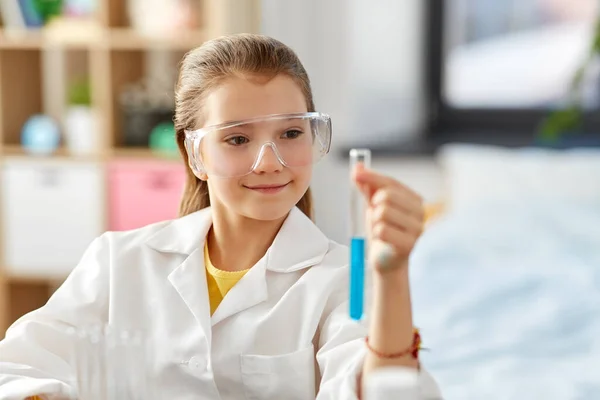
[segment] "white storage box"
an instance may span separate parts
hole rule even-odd
[[[65,277],[78,262],[89,244],[104,231],[104,187],[103,168],[99,163],[52,159],[35,160],[20,158],[6,158],[3,166],[2,211],[4,259],[3,265],[10,275],[42,277]]]

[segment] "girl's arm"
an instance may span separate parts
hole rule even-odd
[[[370,264],[373,268],[371,301],[367,347],[368,348],[362,372],[363,380],[376,369],[388,366],[399,366],[413,368],[419,368],[418,354],[419,338],[413,323],[409,279],[408,258],[423,229],[424,221],[424,210],[420,196],[393,179],[359,167],[354,173],[355,182],[367,199],[368,203],[367,229],[369,233],[370,249]]]
[[[372,313],[381,313],[385,319],[384,313],[392,311],[386,307],[378,307],[375,303],[375,286],[381,284],[390,285],[390,289],[399,287],[399,283],[387,282],[375,283],[374,270],[367,275],[365,293],[366,306],[367,312],[364,320],[357,322],[350,319],[348,315],[349,306],[348,295],[349,274],[347,268],[340,268],[336,275],[332,280],[332,285],[336,288],[329,298],[325,310],[323,322],[319,325],[318,350],[316,356],[320,377],[317,400],[359,400],[360,386],[360,377],[368,375],[375,368],[381,367],[380,360],[373,358],[366,348],[365,337],[376,328],[381,327],[382,323],[377,323],[381,318]],[[438,386],[424,367],[419,372],[419,379],[420,391],[426,399],[437,399],[441,398]],[[385,299],[387,305],[399,300],[392,298],[395,294]],[[410,339],[412,337],[412,324],[408,323]],[[400,312],[399,308],[394,307],[393,313]],[[387,318],[383,324],[383,328],[389,321]],[[385,294],[382,290],[379,295]],[[392,333],[391,330],[383,333]],[[379,364],[374,365],[373,360]]]
[[[391,271],[386,274],[374,273],[373,281],[372,304],[370,310],[369,347],[379,353],[391,355],[391,359],[379,356],[373,351],[368,351],[364,363],[363,376],[368,376],[369,373],[378,368],[388,366],[402,366],[414,368],[419,368],[418,360],[413,357],[410,350],[413,344],[414,332],[412,318],[408,270],[407,266],[395,271]],[[393,355],[407,353],[397,357]]]

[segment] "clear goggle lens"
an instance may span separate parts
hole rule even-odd
[[[272,115],[211,126],[194,131],[186,131],[185,145],[191,167],[195,173],[204,173],[218,177],[237,177],[246,175],[272,162],[291,168],[305,167],[319,161],[329,152],[331,140],[331,121],[328,115],[315,112],[308,113]]]

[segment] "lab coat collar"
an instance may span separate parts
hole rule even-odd
[[[209,207],[171,221],[149,238],[146,242],[150,247],[160,252],[190,255],[197,249],[203,249],[206,236],[212,224],[211,208]]]
[[[311,220],[295,206],[290,212],[264,258],[266,270],[278,272],[290,272],[302,269],[320,263],[327,253],[329,246],[329,240]],[[160,230],[147,241],[148,245],[158,251],[163,252],[190,255],[204,246],[206,236],[212,224],[212,217],[211,208],[209,207],[172,221]]]

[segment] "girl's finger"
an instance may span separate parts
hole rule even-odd
[[[421,200],[412,196],[402,189],[380,189],[374,193],[371,199],[371,207],[375,208],[383,206],[391,208],[397,208],[405,211],[419,220],[424,219],[424,209]]]
[[[359,168],[355,169],[354,174],[354,180],[359,183],[367,184],[375,191],[379,189],[389,188],[397,189],[405,192],[408,196],[413,198],[418,202],[422,202],[421,196],[400,182],[391,177],[380,174],[372,170],[363,167],[359,164]]]
[[[409,254],[416,242],[416,236],[396,227],[395,226],[383,223],[378,223],[372,227],[372,239],[381,241],[387,243],[395,248],[398,256],[405,256]]]
[[[386,187],[392,186],[399,185],[399,182],[390,177],[380,174],[370,169],[365,168],[359,164],[354,172],[354,178],[356,182],[368,185],[375,190]]]
[[[383,206],[373,207],[372,211],[371,224],[374,225],[380,223],[388,224],[405,231],[419,236],[423,230],[423,223],[422,219],[418,218],[413,214],[409,214],[405,210],[397,208]]]
[[[370,202],[371,196],[372,198],[373,191],[369,185],[357,179],[357,176],[361,173],[359,172],[365,169],[363,165],[362,164],[358,164],[355,168],[352,175],[354,183],[359,190],[364,196],[367,202]]]
[[[355,183],[359,190],[363,195],[364,196],[367,203],[370,201],[372,194],[369,186],[359,183]]]

